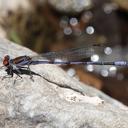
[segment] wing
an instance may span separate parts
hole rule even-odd
[[[91,47],[83,47],[68,49],[60,51],[53,52],[49,52],[41,54],[40,54],[37,56],[32,57],[32,60],[36,60],[39,59],[37,60],[47,59],[53,61],[57,59],[68,61],[68,60],[70,61],[74,61],[88,58],[92,56],[94,54],[99,50],[99,46],[91,46],[93,47],[89,46]]]

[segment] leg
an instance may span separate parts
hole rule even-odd
[[[22,79],[23,78],[19,75],[19,71],[18,73],[16,72],[15,72],[16,75]]]
[[[6,75],[2,77],[2,81],[3,80],[7,78],[12,78],[14,76],[10,75]]]
[[[22,74],[22,71],[19,70],[26,69],[27,71],[29,71],[30,78],[32,79],[33,76],[32,75],[30,68],[29,67],[30,65],[27,65],[27,67],[21,66],[18,67],[19,69],[16,70],[17,72],[19,72],[17,73],[18,76],[19,76],[19,74]],[[18,73],[20,73],[18,74]]]
[[[31,80],[34,81],[33,78],[33,77],[30,67],[29,66],[31,65],[28,65],[27,69],[28,69],[30,77]]]
[[[30,78],[33,82],[34,81],[33,78],[32,72],[29,66],[30,66],[28,63],[27,67],[20,66],[21,71],[23,69],[25,69],[29,72]]]
[[[18,69],[16,70],[8,69],[6,70],[7,74],[7,75],[2,78],[2,80],[6,78],[11,78],[13,77],[14,73],[19,77],[22,78],[19,74],[21,74],[21,73]],[[7,76],[8,76],[9,77],[7,77]]]
[[[11,67],[10,67],[5,70],[7,73],[8,74],[4,76],[3,75],[2,80],[6,78],[12,78],[13,77],[13,73],[14,73]]]

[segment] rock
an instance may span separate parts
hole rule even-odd
[[[6,26],[7,28],[7,23],[5,23],[7,18],[8,18],[9,13],[12,12],[17,12],[17,11],[20,7],[20,12],[22,10],[26,10],[26,11],[30,10],[30,2],[27,0],[21,0],[23,1],[15,0],[11,0],[11,3],[10,0],[0,0],[0,13],[1,11],[0,16],[0,38],[7,38],[7,32],[6,32],[4,27],[2,26]]]
[[[16,76],[15,74],[13,78],[8,78],[1,80],[0,89],[0,128],[6,128],[10,127],[15,128],[71,128],[128,128],[128,108],[124,105],[101,92],[89,86],[85,85],[76,79],[68,76],[62,69],[55,65],[46,64],[42,65],[35,65],[30,67],[33,72],[35,72],[35,75],[33,75],[33,81],[27,73],[22,73],[22,79]],[[28,49],[15,44],[9,41],[4,39],[0,39],[0,56],[3,57],[6,53],[14,57],[22,55],[37,55]],[[0,72],[1,79],[6,73],[3,68]]]
[[[78,13],[84,10],[86,10],[92,7],[92,3],[91,0],[78,0],[80,1],[76,0],[69,0],[71,1],[67,0],[48,0],[48,1],[53,7],[59,11],[69,13]]]
[[[15,11],[20,8],[21,9],[25,10],[29,10],[30,8],[30,2],[27,0],[21,0],[23,1],[15,0],[11,0],[11,3],[10,0],[0,0],[0,12],[1,10],[0,16],[4,16],[8,15],[8,12],[11,11],[11,12]]]

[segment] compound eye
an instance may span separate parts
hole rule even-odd
[[[6,55],[3,60],[3,64],[4,66],[8,66],[9,64],[9,59],[10,59],[9,55]]]

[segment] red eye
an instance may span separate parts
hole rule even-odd
[[[8,66],[9,65],[9,61],[10,57],[7,55],[6,55],[3,60],[3,64],[4,66]]]

